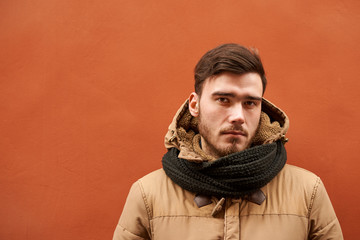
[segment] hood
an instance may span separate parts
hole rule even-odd
[[[188,100],[183,104],[175,115],[171,123],[165,136],[165,146],[167,149],[175,147],[180,151],[179,158],[181,158],[196,162],[209,161],[214,160],[213,158],[202,151],[199,144],[200,137],[197,126],[198,122],[197,118],[191,115],[188,109]],[[285,135],[289,127],[289,120],[284,112],[269,101],[263,98],[262,103],[262,109],[259,126],[256,134],[252,142],[252,146],[260,145],[274,142],[281,139],[285,144],[288,140]]]

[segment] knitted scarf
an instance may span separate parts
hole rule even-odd
[[[188,161],[184,159],[178,158],[179,150],[175,148],[170,148],[168,152],[164,155],[162,160],[163,168],[169,178],[181,187],[191,192],[209,196],[238,198],[249,194],[259,189],[264,186],[269,182],[278,174],[285,164],[286,160],[286,151],[281,140],[271,143],[253,147],[240,152],[231,154],[213,161],[197,163]]]

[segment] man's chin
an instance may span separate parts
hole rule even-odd
[[[231,154],[240,152],[246,149],[247,147],[240,145],[229,145],[231,146],[227,146],[220,149],[218,149],[218,152],[221,157],[223,157]]]

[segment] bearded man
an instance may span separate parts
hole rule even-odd
[[[341,228],[323,184],[318,176],[301,168],[286,164],[286,152],[284,147],[289,121],[285,113],[263,97],[267,82],[260,58],[255,51],[236,44],[223,44],[209,51],[200,59],[195,69],[195,90],[177,112],[165,137],[165,147],[169,150],[162,159],[163,168],[148,174],[133,184],[114,234],[113,240],[127,239],[188,240],[238,239],[255,240],[343,239]]]

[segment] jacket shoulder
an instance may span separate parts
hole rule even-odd
[[[114,240],[123,239],[150,239],[151,233],[151,226],[150,222],[153,217],[153,200],[154,196],[158,196],[161,191],[158,187],[160,183],[164,183],[167,177],[162,169],[159,169],[144,176],[133,183],[130,190],[119,221],[114,234]]]
[[[315,179],[320,177],[318,176],[312,172],[303,168],[293,165],[289,164],[285,164],[283,171],[284,171],[290,174],[294,177],[296,178],[300,178],[304,180],[307,179]]]
[[[295,165],[286,164],[282,170],[274,180],[276,182],[280,183],[284,188],[288,189],[292,189],[292,191],[297,190],[301,192],[302,193],[307,193],[312,194],[313,192],[321,182],[320,177],[310,171],[307,170],[300,167],[294,166]]]
[[[149,173],[138,180],[139,181],[143,183],[143,184],[149,182],[163,180],[167,177],[163,169],[161,168]]]
[[[267,203],[273,206],[270,210],[274,213],[283,214],[288,213],[306,218],[309,216],[313,198],[317,188],[321,182],[319,177],[313,173],[302,168],[287,164],[286,164],[276,177],[267,185],[262,189],[267,197]]]
[[[195,194],[184,189],[175,183],[168,177],[163,169],[159,169],[149,174],[138,180],[139,185],[142,189],[144,196],[144,200],[148,206],[148,208],[150,211],[150,215],[151,219],[169,215],[174,216],[184,215],[189,216],[201,216],[208,213],[204,213],[204,211],[196,206],[195,201],[194,203]]]

